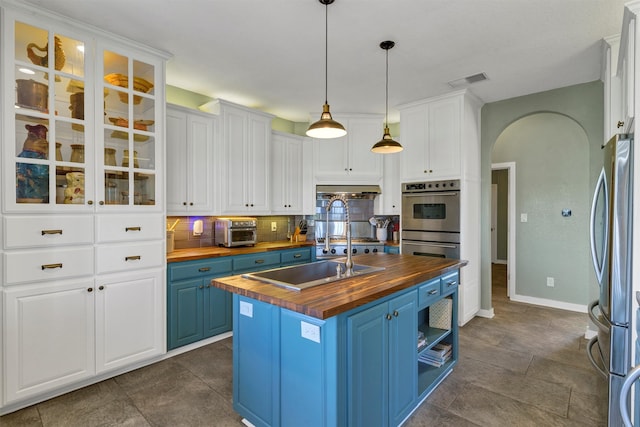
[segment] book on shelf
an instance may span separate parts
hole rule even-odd
[[[442,343],[437,343],[431,348],[422,352],[418,358],[419,361],[436,367],[440,367],[450,359],[452,355],[452,348],[450,344]]]

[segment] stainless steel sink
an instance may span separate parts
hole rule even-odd
[[[344,263],[333,261],[325,260],[311,263],[245,274],[242,277],[253,279],[295,290],[302,290],[311,287],[324,284],[359,276],[384,270],[384,267],[378,267],[355,264],[353,266],[353,273],[350,277],[345,274],[345,268]]]

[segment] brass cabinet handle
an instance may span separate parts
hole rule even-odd
[[[53,229],[49,230],[43,230],[41,231],[41,235],[47,235],[58,234],[62,235],[63,234],[63,230],[61,229]]]
[[[190,202],[189,205],[192,206],[194,205],[193,202]]]
[[[292,257],[297,258],[299,258],[303,255],[299,254],[296,254]]]
[[[254,261],[256,262],[254,263],[259,264],[263,264],[265,262],[264,259],[258,259]]]
[[[439,292],[435,289],[428,292],[429,295],[434,295],[438,293]]]
[[[620,128],[624,126],[624,121],[618,121],[617,124],[617,128]]]
[[[201,272],[206,272],[210,271],[210,267],[201,267],[203,268],[199,268],[198,271]]]
[[[187,206],[187,202],[183,202],[183,205],[186,206]]]
[[[141,231],[141,227],[139,226],[135,226],[137,227],[127,227],[125,228],[125,232],[134,231]]]
[[[86,290],[89,292],[93,292],[93,287],[92,289],[91,287]]]
[[[398,317],[399,316],[399,312],[396,310],[394,310],[393,315],[394,317]]]
[[[49,264],[41,265],[41,270],[50,269],[62,268],[64,264],[60,263],[55,263],[53,264]]]
[[[99,201],[99,205],[102,205],[100,206],[104,205],[104,201]]]
[[[137,255],[135,256],[129,256],[125,257],[125,261],[140,260],[141,258],[141,256]]]
[[[98,289],[100,290],[104,290],[104,286],[102,285],[100,285]]]
[[[91,200],[90,200],[86,203],[89,205],[93,205],[93,201]]]
[[[387,314],[386,317],[387,320],[392,320],[392,318],[391,314]]]

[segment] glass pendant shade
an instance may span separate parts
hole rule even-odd
[[[329,106],[326,102],[323,106],[323,112],[320,119],[312,124],[310,126],[306,132],[306,135],[315,138],[327,139],[340,137],[346,135],[346,130],[340,123],[333,120],[329,108]]]
[[[382,154],[387,154],[396,153],[402,151],[403,149],[402,145],[398,142],[392,139],[388,127],[385,127],[383,136],[381,140],[374,144],[374,145],[371,149],[372,152]]]

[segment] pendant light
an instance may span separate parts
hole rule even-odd
[[[385,102],[386,106],[385,117],[385,124],[383,136],[381,140],[374,144],[374,145],[370,150],[375,153],[386,154],[401,152],[403,149],[402,145],[391,137],[388,125],[388,58],[389,50],[395,46],[395,42],[391,41],[384,41],[380,43],[380,47],[386,51],[386,83]]]
[[[327,100],[328,84],[328,5],[333,3],[335,0],[319,0],[320,3],[325,5],[325,102],[323,106],[323,111],[319,120],[311,124],[306,132],[307,136],[324,139],[335,138],[343,136],[347,133],[343,125],[333,120]]]

